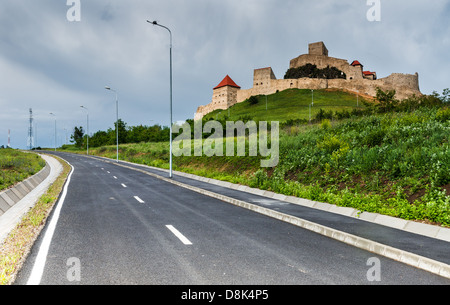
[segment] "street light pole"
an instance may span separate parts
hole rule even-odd
[[[357,106],[359,109],[359,90],[357,90]]]
[[[173,111],[172,107],[173,95],[173,85],[172,64],[172,33],[170,29],[168,27],[161,25],[156,21],[150,22],[152,21],[147,20],[148,23],[161,27],[165,29],[169,32],[170,36],[170,170],[169,175],[171,179],[173,176],[172,172],[173,166],[173,161],[172,150],[173,152],[172,143],[172,133]]]
[[[87,112],[87,155],[89,155],[89,112],[88,108],[87,108],[83,106],[79,106],[82,108],[86,110]]]
[[[311,125],[311,103],[309,106],[309,122]]]
[[[57,135],[56,120],[56,115],[52,113],[49,114],[55,117],[55,127],[54,131],[55,141],[54,146],[55,144],[54,150],[56,153],[56,149],[57,143],[56,145],[57,139]]]
[[[309,119],[311,125],[311,107],[314,106],[314,89],[311,89],[312,95],[312,102],[309,106]]]
[[[106,85],[105,89],[114,92],[116,97],[116,159],[118,163],[119,161],[119,144],[118,135],[119,131],[118,130],[119,126],[118,109],[118,96],[117,91],[114,90],[107,86]]]

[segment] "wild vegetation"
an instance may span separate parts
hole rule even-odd
[[[292,116],[289,110],[277,117],[270,111],[266,112],[269,119],[283,121],[280,139],[280,163],[274,168],[260,168],[260,157],[174,157],[175,169],[294,196],[402,218],[450,226],[450,152],[449,143],[450,127],[449,90],[444,91],[443,96],[436,93],[429,96],[415,97],[401,101],[395,100],[395,93],[379,91],[375,103],[364,102],[364,107],[346,109],[347,105],[337,109],[322,107],[326,105],[326,91],[317,92],[323,99],[323,104],[315,103],[316,110],[310,124],[308,111],[297,111],[303,115]],[[167,142],[122,145],[120,149],[121,159],[168,169],[169,147]],[[263,120],[263,115],[251,107],[265,108],[263,96],[256,105],[235,105],[247,109],[246,115],[234,108],[231,120],[246,119]],[[115,147],[100,147],[92,153],[111,157],[115,157]],[[291,103],[309,104],[311,96],[306,96],[304,91],[297,91],[304,98]],[[209,120],[216,116],[220,120],[231,119],[226,114],[217,112],[204,119]],[[281,96],[296,93],[287,89]],[[275,96],[269,96],[272,100],[275,104]]]
[[[0,191],[4,190],[12,186],[17,183],[22,181],[31,176],[39,172],[45,165],[45,161],[37,155],[23,152],[17,150],[9,149],[0,149]]]

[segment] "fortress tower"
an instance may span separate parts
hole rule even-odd
[[[323,42],[316,42],[318,43],[313,43],[309,44],[309,54],[312,55],[328,56],[328,50]]]
[[[213,98],[212,103],[217,105],[218,109],[227,109],[235,104],[236,104],[237,92],[242,87],[238,86],[228,75],[213,89]]]
[[[205,106],[200,106],[197,111],[194,120],[201,119],[205,114],[213,111],[219,109],[225,110],[237,103],[237,93],[241,88],[227,75],[213,90],[213,96],[212,101],[209,105]]]

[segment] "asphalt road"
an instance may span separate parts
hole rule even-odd
[[[64,202],[59,201],[60,213],[47,252],[43,251],[47,242],[43,241],[51,225],[47,226],[37,241],[15,283],[19,285],[27,284],[44,256],[43,272],[37,283],[52,285],[142,284],[147,285],[232,285],[367,284],[450,284],[449,280],[386,258],[378,256],[292,225],[273,219],[173,185],[139,172],[83,156],[59,154],[74,167]]]

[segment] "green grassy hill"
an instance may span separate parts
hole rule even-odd
[[[250,118],[256,121],[277,121],[284,122],[290,120],[309,120],[310,105],[314,102],[311,108],[311,117],[314,118],[321,108],[325,111],[341,112],[345,110],[349,112],[357,108],[362,109],[364,106],[362,97],[357,98],[356,94],[346,92],[337,90],[315,90],[312,92],[308,89],[290,89],[267,96],[258,96],[258,103],[254,105],[250,105],[248,101],[244,101],[233,106],[228,110],[217,110],[206,115],[205,120],[211,119],[220,120],[226,117],[231,121],[235,121],[245,117]]]

